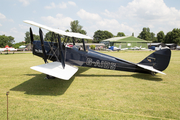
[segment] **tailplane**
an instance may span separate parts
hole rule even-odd
[[[149,66],[157,70],[161,71],[165,70],[168,66],[170,61],[171,55],[171,50],[169,49],[163,49],[159,50],[153,53],[147,57],[139,63],[137,64],[142,65]]]

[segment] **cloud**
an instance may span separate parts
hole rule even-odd
[[[124,16],[128,18],[133,18],[141,20],[161,22],[166,21],[168,21],[173,18],[174,19],[178,14],[178,16],[180,15],[180,11],[176,10],[175,8],[171,8],[167,7],[163,0],[151,0],[147,1],[141,0],[133,0],[132,2],[128,3],[129,4],[125,7],[121,6],[118,11],[121,12],[121,16],[119,17],[124,17]]]
[[[128,3],[127,6],[120,6],[116,12],[113,12],[106,9],[105,10],[103,13],[106,17],[113,19],[116,19],[123,22],[127,22],[130,25],[134,27],[134,29],[140,29],[140,30],[144,27],[150,27],[150,30],[151,28],[153,32],[158,32],[161,30],[165,31],[166,32],[171,30],[174,28],[180,27],[180,11],[173,7],[169,7],[165,4],[163,0],[151,0],[147,1],[143,0],[133,0],[133,1]]]
[[[51,6],[45,6],[45,9],[51,9],[56,8],[56,6],[54,2],[53,2],[49,5]]]
[[[6,16],[4,14],[0,13],[0,20],[2,20],[4,22],[8,21],[9,22],[15,22],[13,21],[15,20],[6,18]],[[1,25],[2,27],[2,24]]]
[[[41,17],[42,21],[43,19],[44,21],[50,23],[48,24],[55,28],[59,28],[64,30],[70,27],[70,22],[74,20],[73,19],[69,17],[65,17],[61,14],[57,14],[55,17],[49,16],[45,17]]]
[[[0,19],[6,19],[6,16],[4,14],[0,13]]]
[[[68,4],[74,6],[76,6],[76,3],[72,1],[68,1]]]
[[[120,24],[116,19],[104,19],[102,20],[97,22],[96,25],[99,29],[111,31],[115,36],[118,32],[124,32],[126,34],[131,35],[131,33],[135,31],[132,27],[129,26],[124,24]]]
[[[62,2],[58,4],[57,4],[53,2],[49,5],[51,6],[45,6],[45,9],[51,9],[58,8],[63,9],[67,8],[68,5],[75,6],[76,6],[76,3],[71,1],[66,2],[68,3]]]
[[[101,20],[101,18],[98,14],[94,13],[90,13],[86,11],[83,9],[81,9],[81,10],[77,12],[77,14],[81,19],[90,20]]]
[[[19,2],[20,2],[24,5],[22,6],[26,6],[30,4],[31,3],[27,0],[19,0]]]
[[[1,27],[3,25],[1,24],[0,24]]]
[[[29,30],[29,27],[22,24],[19,24],[19,28],[27,30],[28,28]]]
[[[129,34],[129,35],[133,34],[131,33],[135,31],[134,30],[133,28],[128,26],[129,25],[121,24],[120,24],[118,20],[114,18],[112,19],[108,19],[102,18],[99,14],[95,13],[91,13],[86,11],[83,9],[81,9],[81,10],[77,12],[77,15],[82,19],[88,22],[91,27],[89,28],[92,29],[95,31],[99,29],[100,31],[100,29],[103,30],[107,30],[111,32],[116,35],[118,31],[119,32],[125,32]]]

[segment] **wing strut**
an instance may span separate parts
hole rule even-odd
[[[60,55],[59,58],[62,64],[64,70],[65,65],[65,61],[62,47],[61,38],[59,34],[58,33],[58,37],[59,51]]]
[[[33,49],[33,40],[34,42],[33,33],[31,27],[30,28],[30,33],[31,45],[31,49]],[[34,55],[34,50],[32,50],[33,52]]]
[[[72,37],[73,41],[73,47],[75,44],[75,39],[76,38]]]
[[[33,33],[31,27],[30,28],[30,35],[31,43],[32,45],[34,40],[33,37]]]
[[[84,51],[86,51],[86,49],[84,39],[82,39],[83,43]]]
[[[43,35],[42,36],[42,31],[39,27],[39,32],[41,43],[41,44],[43,55],[44,62],[47,63],[47,58],[44,46]]]

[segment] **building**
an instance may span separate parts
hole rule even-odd
[[[164,47],[165,47],[165,44],[163,43],[149,43],[147,44],[148,46],[149,49],[151,46],[157,47],[161,47],[159,46]]]
[[[132,48],[137,47],[148,48],[147,43],[149,42],[142,39],[137,38],[133,36],[124,36],[122,37],[115,37],[104,40],[103,39],[101,43],[103,43],[107,46],[115,46],[119,48]]]
[[[177,44],[173,43],[166,43],[165,45],[171,49],[171,50],[175,50],[177,46]]]

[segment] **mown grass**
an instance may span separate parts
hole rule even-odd
[[[57,79],[52,79],[50,80],[44,79],[45,75],[30,69],[31,66],[43,64],[43,60],[31,54],[18,54],[0,55],[0,119],[5,120],[7,115],[6,112],[6,92],[10,90],[9,99],[9,119],[17,120],[22,119],[43,119],[91,119],[96,120],[107,119],[180,119],[180,76],[179,72],[180,64],[180,51],[172,51],[172,56],[170,64],[164,72],[168,75],[157,74],[154,78],[154,76],[144,74],[127,72],[106,70],[80,67],[78,72],[68,81]],[[121,51],[119,52],[102,52],[107,54],[137,63],[153,52],[150,51]]]

